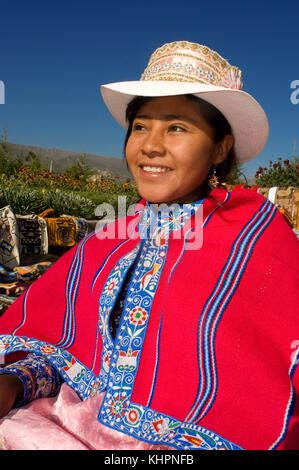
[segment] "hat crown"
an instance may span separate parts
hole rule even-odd
[[[140,80],[145,81],[158,81],[197,82],[234,89],[242,89],[243,84],[242,79],[242,73],[239,68],[230,65],[228,61],[206,46],[186,41],[175,41],[177,42],[168,43],[157,49],[153,53],[145,70],[142,75]]]

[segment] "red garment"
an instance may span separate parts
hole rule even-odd
[[[120,260],[137,251],[141,239],[136,230],[132,238],[98,240],[97,235],[90,235],[64,256],[37,281],[0,318],[0,351],[35,350],[37,342],[26,338],[39,338],[38,351],[52,361],[68,383],[85,399],[99,391],[107,390],[105,406],[100,409],[99,421],[117,430],[126,421],[129,428],[122,431],[146,441],[144,429],[139,426],[146,415],[148,441],[180,448],[177,442],[201,449],[200,429],[207,449],[209,438],[217,440],[217,435],[233,444],[244,449],[299,449],[299,405],[294,401],[299,392],[299,378],[295,351],[299,343],[298,289],[299,285],[298,266],[299,245],[295,235],[271,202],[247,189],[229,193],[222,187],[214,190],[210,195],[222,204],[208,197],[203,203],[203,245],[195,250],[186,250],[186,235],[177,238],[173,231],[163,257],[163,236],[154,240],[159,250],[159,256],[141,281],[147,293],[152,282],[154,295],[150,312],[138,306],[128,312],[128,323],[122,323],[114,345],[105,332],[107,327],[101,300],[104,292],[113,292],[121,265]],[[135,227],[139,214],[116,222],[110,229]],[[152,244],[140,257],[140,270],[146,267],[147,258],[154,249]],[[116,392],[118,375],[124,378],[133,377],[133,384],[121,382],[121,390]],[[131,349],[127,349],[123,330],[133,337]],[[176,425],[181,431],[180,437],[175,441]],[[196,221],[193,215],[189,229]]]

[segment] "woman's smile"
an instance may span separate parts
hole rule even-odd
[[[141,169],[147,172],[162,173],[166,172],[171,171],[171,169],[166,167],[160,167],[144,165],[140,165]]]
[[[155,166],[143,164],[142,163],[139,167],[142,174],[141,176],[145,178],[154,178],[166,176],[166,173],[168,173],[173,170],[172,169],[168,167],[160,166]]]

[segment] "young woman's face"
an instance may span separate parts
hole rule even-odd
[[[137,184],[140,196],[153,203],[185,203],[198,200],[200,193],[200,188],[207,176],[212,165],[219,163],[225,159],[229,150],[230,146],[222,143],[215,143],[213,139],[213,129],[201,115],[197,105],[183,96],[156,98],[146,103],[139,109],[133,122],[132,131],[126,145],[126,156],[129,168]]]

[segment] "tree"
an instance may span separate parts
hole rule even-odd
[[[30,166],[33,171],[38,171],[42,169],[41,160],[39,155],[35,154],[35,152],[29,151],[29,152],[25,158],[25,161],[30,162],[31,160]]]
[[[244,184],[248,185],[248,182],[241,165],[237,165],[233,167],[233,168],[230,172],[225,179],[225,183],[233,185],[240,184]],[[243,177],[243,181],[242,179]]]
[[[92,172],[86,163],[86,154],[82,154],[73,165],[66,168],[64,172],[65,172],[65,174],[69,175],[76,179],[86,181],[88,177],[92,174]]]
[[[5,128],[0,138],[0,174],[5,174],[7,178],[16,173],[24,166],[22,160],[19,155],[17,158],[13,158],[13,153],[10,147],[10,144],[7,143],[7,131]]]

